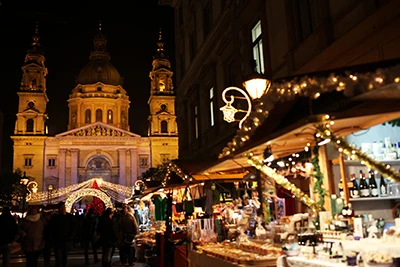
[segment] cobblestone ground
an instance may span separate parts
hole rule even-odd
[[[85,263],[83,255],[70,255],[68,258],[68,267],[78,267],[82,266],[88,267],[89,266],[97,267],[101,267],[101,263],[97,263],[95,264],[93,263],[93,259],[90,259],[90,263],[89,265],[85,265]],[[26,263],[25,262],[25,258],[23,257],[15,257],[11,258],[9,266],[12,267],[25,267]],[[112,265],[114,267],[118,267],[127,266],[129,265],[122,265],[119,261],[119,257],[114,255]],[[136,263],[131,267],[146,267],[146,263]],[[40,258],[38,267],[45,267],[42,258]],[[52,260],[50,264],[50,267],[54,267],[55,265],[54,258],[52,258]],[[0,266],[2,266],[1,262],[1,258],[0,261]]]
[[[84,258],[80,256],[79,257],[75,256],[70,256],[68,260],[68,267],[79,267],[83,266],[87,267],[90,266],[97,267],[101,267],[101,263],[98,263],[94,264],[92,259],[91,264],[87,265],[85,265]],[[17,259],[15,258],[10,261],[10,267],[25,267],[26,263],[24,258],[19,258]],[[116,257],[113,257],[113,261],[112,266],[115,267],[120,267],[124,266],[119,261],[118,256],[114,256]],[[132,266],[135,267],[146,267],[146,263],[136,263]],[[39,259],[39,263],[38,267],[44,267],[43,259]],[[50,265],[50,267],[54,267],[55,264],[53,259]],[[2,266],[1,262],[0,266]],[[127,266],[129,265],[124,265]]]

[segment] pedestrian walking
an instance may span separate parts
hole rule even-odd
[[[138,225],[135,218],[133,209],[127,205],[123,205],[122,215],[118,223],[118,245],[120,257],[121,264],[126,265],[124,264],[133,265],[135,258],[135,250],[133,246],[134,239],[138,233]]]
[[[66,267],[70,246],[71,248],[74,231],[74,227],[73,216],[69,213],[67,213],[64,201],[58,204],[58,213],[54,214],[51,218],[49,223],[50,237],[51,243],[53,244],[55,256],[55,267]]]
[[[44,237],[44,231],[46,222],[39,212],[38,207],[36,206],[31,206],[28,210],[25,218],[21,221],[20,225],[20,229],[22,233],[22,238],[21,247],[26,257],[26,267],[38,267],[38,259],[43,249],[45,244]]]
[[[0,253],[2,256],[2,266],[4,267],[8,267],[9,265],[10,256],[11,250],[11,243],[16,239],[18,228],[17,224],[15,219],[11,214],[9,207],[3,207],[2,214],[1,212],[0,219]]]
[[[114,252],[117,239],[116,224],[114,217],[114,212],[111,208],[107,208],[103,213],[99,220],[99,222],[97,230],[100,237],[99,242],[102,248],[102,267],[111,267],[111,263]]]
[[[93,208],[90,208],[86,214],[84,215],[82,231],[83,242],[85,257],[85,264],[89,264],[90,263],[89,258],[89,247],[91,246],[93,253],[94,259],[94,263],[95,263],[99,262],[96,244],[97,238],[97,233],[98,219],[95,213]]]

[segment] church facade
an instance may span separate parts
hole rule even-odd
[[[94,48],[89,57],[90,61],[80,72],[68,100],[69,112],[68,131],[52,136],[47,135],[47,118],[46,107],[49,100],[46,93],[46,79],[47,71],[44,54],[39,42],[39,37],[36,29],[31,48],[27,52],[22,70],[22,79],[19,93],[19,103],[14,135],[11,137],[14,143],[14,170],[19,168],[38,183],[39,188],[46,191],[50,184],[56,189],[79,183],[94,178],[99,178],[109,182],[127,186],[133,186],[138,177],[149,168],[178,157],[178,131],[175,113],[175,101],[171,65],[164,53],[164,43],[160,32],[157,52],[153,59],[150,75],[151,85],[148,103],[150,108],[149,123],[149,133],[146,137],[130,132],[129,121],[129,111],[130,103],[128,93],[123,87],[123,80],[118,71],[110,62],[110,56],[106,49],[107,41],[99,24],[99,31],[94,40]]]

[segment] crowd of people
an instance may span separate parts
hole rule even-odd
[[[8,267],[10,258],[12,244],[16,242],[20,242],[21,248],[25,255],[27,267],[34,267],[38,266],[38,260],[41,255],[44,261],[45,266],[49,266],[52,253],[53,250],[54,254],[56,267],[63,267],[67,266],[69,252],[72,247],[79,245],[84,249],[85,263],[90,265],[90,260],[89,253],[91,248],[93,255],[94,263],[100,262],[99,251],[101,248],[101,261],[103,267],[110,267],[112,258],[115,252],[116,248],[118,248],[120,260],[122,265],[132,265],[136,261],[133,241],[139,230],[135,217],[133,209],[127,205],[123,206],[121,212],[111,208],[106,208],[102,214],[96,214],[93,208],[90,208],[81,215],[74,215],[67,212],[64,202],[60,202],[57,206],[57,210],[52,212],[46,211],[41,211],[38,206],[30,206],[25,217],[19,220],[12,216],[9,207],[4,207],[0,216],[0,228],[3,232],[0,236],[0,253],[2,256],[3,266]]]

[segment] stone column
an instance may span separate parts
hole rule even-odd
[[[126,185],[126,174],[125,176],[126,168],[126,154],[127,150],[125,149],[118,149],[119,159],[119,174],[118,183],[121,185]]]
[[[72,149],[70,150],[71,156],[71,185],[80,183],[79,182],[78,175],[78,161],[79,149]]]
[[[135,148],[131,149],[130,150],[130,156],[131,174],[131,178],[130,183],[126,184],[129,186],[134,186],[137,179],[137,149]]]
[[[59,188],[65,187],[66,183],[66,179],[65,175],[66,171],[66,155],[67,149],[60,149],[59,152],[59,163],[58,168],[59,176],[58,174],[59,182]]]

